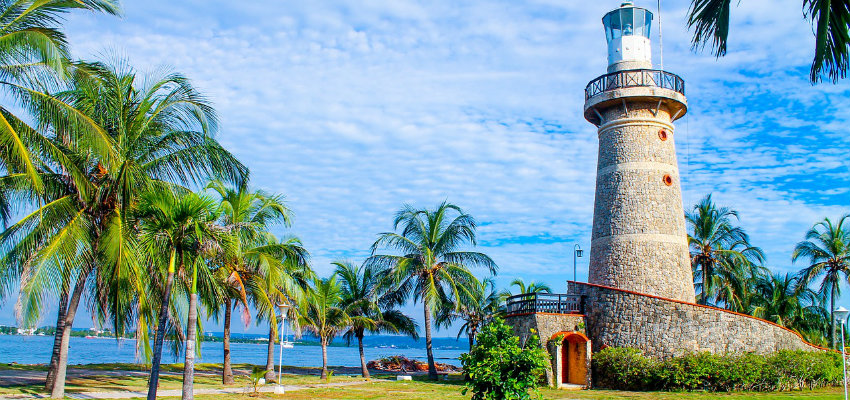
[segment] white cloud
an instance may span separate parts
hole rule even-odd
[[[328,272],[330,260],[341,257],[363,258],[376,233],[390,229],[392,214],[405,202],[428,207],[448,198],[478,217],[483,248],[501,264],[504,283],[517,276],[547,280],[558,291],[572,274],[570,254],[573,241],[589,249],[596,156],[596,132],[582,117],[584,84],[605,71],[605,47],[600,17],[616,3],[558,2],[433,2],[426,4],[406,1],[322,2],[207,2],[126,2],[125,20],[74,14],[67,25],[77,56],[93,57],[106,48],[119,48],[142,71],[164,63],[188,75],[214,99],[222,119],[221,140],[252,168],[254,186],[285,194],[298,214],[294,230],[312,251],[318,271]],[[687,205],[709,192],[741,213],[742,222],[776,267],[788,270],[790,249],[815,220],[848,211],[848,84],[809,86],[807,72],[813,39],[796,0],[742,3],[734,9],[729,55],[716,61],[710,54],[692,54],[684,24],[687,1],[666,1],[664,13],[665,68],[686,78],[691,114],[678,123],[677,138]]]

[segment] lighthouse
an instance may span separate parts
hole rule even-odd
[[[679,171],[676,158],[674,121],[684,116],[687,111],[683,80],[674,73],[653,69],[650,34],[654,15],[648,10],[626,2],[618,8],[605,14],[602,20],[606,36],[608,55],[607,73],[591,81],[585,89],[584,118],[597,127],[599,146],[589,271],[589,283],[677,300],[694,302],[694,290],[682,201]]]

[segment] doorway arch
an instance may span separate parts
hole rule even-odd
[[[573,331],[571,332],[560,332],[553,336],[553,338],[562,338],[557,356],[559,362],[557,378],[558,382],[558,386],[567,385],[575,385],[588,386],[589,339],[583,333]]]

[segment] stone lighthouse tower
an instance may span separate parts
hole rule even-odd
[[[626,1],[618,8],[606,14],[603,19],[608,49],[608,73],[593,80],[586,87],[584,113],[586,119],[598,127],[599,149],[589,273],[590,283],[673,299],[694,302],[693,280],[687,243],[673,122],[684,115],[687,109],[683,80],[674,74],[652,68],[650,30],[653,14]]]

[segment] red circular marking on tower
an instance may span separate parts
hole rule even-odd
[[[672,186],[673,182],[672,178],[669,174],[665,174],[662,179],[665,185],[670,186]]]
[[[666,130],[665,129],[661,129],[660,131],[659,129],[658,135],[661,141],[666,141],[668,137],[668,134]]]

